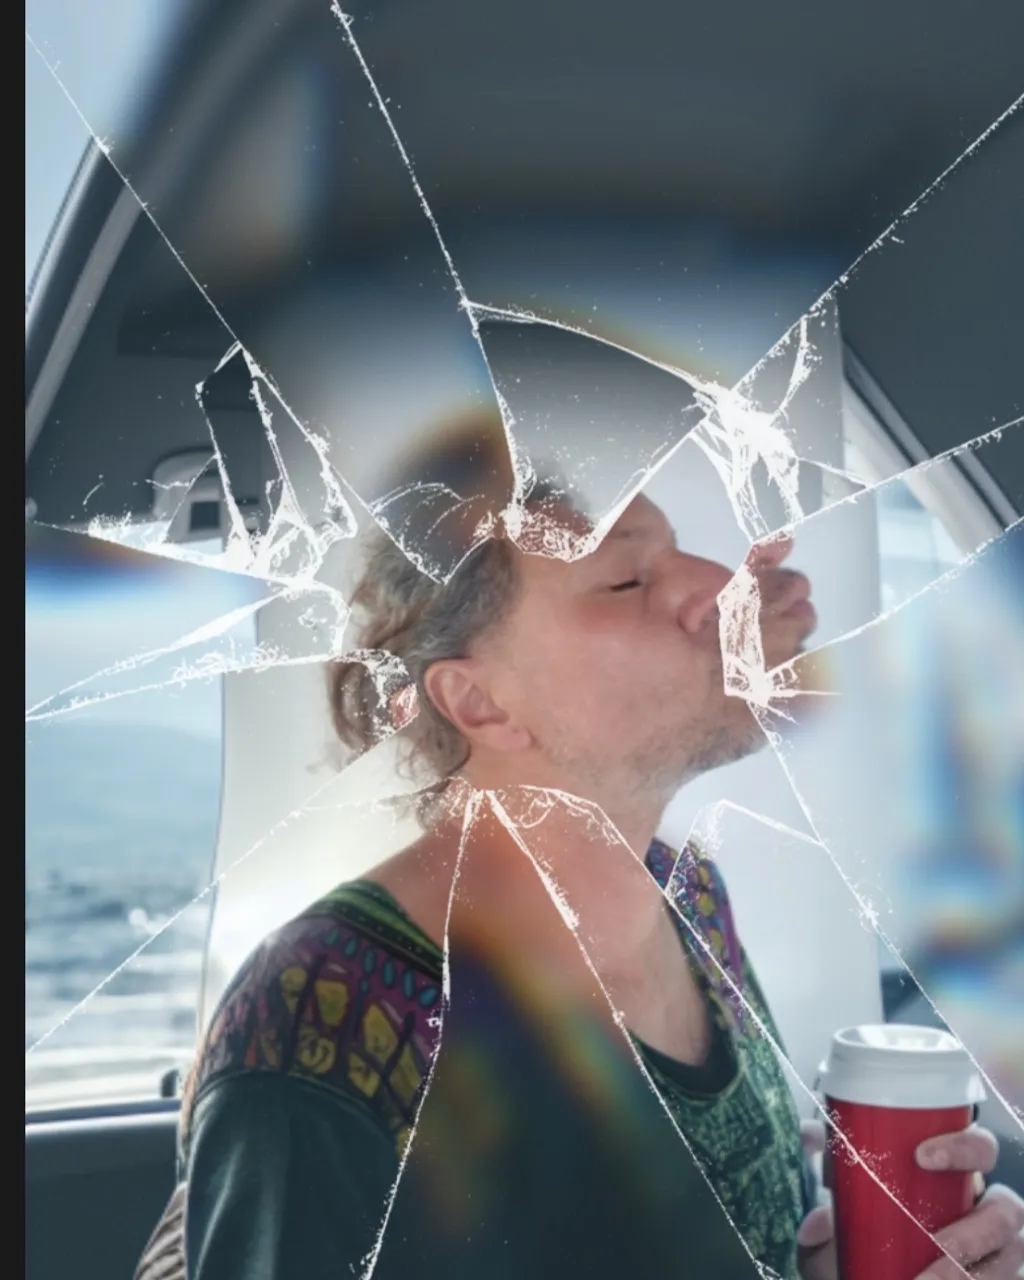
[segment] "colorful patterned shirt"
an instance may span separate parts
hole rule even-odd
[[[725,1280],[772,1275],[797,1280],[794,1235],[813,1203],[814,1183],[800,1144],[798,1118],[778,1059],[763,1030],[780,1043],[768,1009],[736,934],[724,886],[714,864],[689,846],[680,857],[654,841],[646,865],[681,911],[680,935],[709,1011],[713,1040],[706,1064],[687,1067],[632,1038],[658,1093],[654,1096],[629,1055],[605,1044],[585,1018],[541,1036],[542,1015],[474,955],[448,955],[453,997],[444,1019],[444,1053],[439,1052],[444,957],[383,888],[363,880],[341,886],[267,940],[243,967],[218,1005],[183,1105],[182,1170],[187,1179],[188,1280],[277,1280],[362,1274],[370,1257],[381,1280],[392,1275],[560,1275],[567,1264],[593,1275],[664,1275]],[[418,1129],[393,1205],[391,1192],[414,1125]]]

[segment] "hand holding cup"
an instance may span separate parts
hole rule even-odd
[[[824,1151],[824,1182],[833,1194],[834,1208],[822,1205],[806,1217],[798,1235],[801,1274],[808,1280],[950,1280],[967,1275],[986,1280],[1015,1280],[1024,1261],[1024,1203],[1007,1187],[984,1188],[984,1175],[994,1167],[999,1147],[993,1134],[971,1123],[974,1105],[985,1097],[981,1082],[967,1052],[947,1033],[928,1028],[889,1026],[853,1028],[837,1033],[821,1073],[825,1104],[834,1126],[826,1145],[823,1126],[805,1125],[804,1141],[808,1151]]]

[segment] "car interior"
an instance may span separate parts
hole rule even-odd
[[[352,490],[369,499],[387,420],[414,422],[413,404],[447,404],[442,367],[461,346],[430,338],[436,307],[463,326],[457,294],[642,354],[778,401],[775,374],[792,381],[805,316],[821,358],[791,421],[828,484],[858,472],[878,486],[912,467],[914,525],[948,539],[962,561],[1010,532],[1024,513],[1022,338],[1024,111],[1006,113],[1019,93],[1024,10],[990,3],[969,21],[952,0],[930,5],[926,24],[912,6],[763,6],[739,0],[717,6],[520,4],[511,12],[454,0],[429,8],[398,0],[360,8],[351,20],[358,54],[331,6],[300,0],[193,2],[165,32],[143,80],[124,85],[122,114],[94,124],[88,64],[104,54],[75,47],[43,0],[35,0],[38,48],[93,131],[37,262],[26,305],[26,531],[69,565],[110,565],[130,586],[152,570],[164,607],[191,591],[195,605],[144,619],[149,587],[100,612],[106,675],[95,685],[86,659],[61,695],[29,717],[29,911],[58,911],[58,872],[34,873],[32,831],[52,803],[41,769],[61,788],[104,786],[100,760],[77,782],[57,769],[78,697],[172,699],[183,685],[177,638],[221,612],[240,611],[210,652],[251,655],[209,667],[210,739],[181,766],[203,776],[204,804],[202,902],[168,891],[163,917],[136,906],[114,978],[97,996],[109,1026],[136,1025],[130,1038],[93,1041],[74,974],[83,943],[60,915],[29,960],[64,976],[26,1041],[27,1277],[128,1280],[173,1187],[178,1091],[194,1040],[233,971],[259,938],[367,858],[397,849],[408,830],[364,803],[395,784],[388,761],[353,764],[305,825],[283,823],[319,786],[334,786],[321,673],[308,656],[262,666],[251,656],[262,644],[286,653],[295,626],[264,608],[259,571],[223,572],[216,562],[236,518],[256,537],[272,533],[287,469],[296,477],[303,516],[330,520],[317,450],[299,422],[338,436]],[[734,805],[722,830],[723,863],[741,921],[801,1073],[812,1083],[823,1028],[842,1021],[941,1019],[907,967],[884,960],[831,868],[780,871],[772,915],[757,878],[784,825],[800,828],[777,763],[764,757],[702,783],[670,813],[676,839],[722,794]],[[887,540],[828,528],[824,512],[813,534],[824,602],[880,588]],[[180,806],[153,776],[135,790],[136,822],[171,868]],[[161,989],[132,976],[170,972],[180,930],[191,930],[174,1037],[146,1036]],[[1003,1144],[996,1176],[1024,1195],[1024,1147],[1009,1108],[982,1113]],[[651,488],[696,522],[708,464],[694,480],[665,464]],[[724,498],[702,527],[709,551],[734,552],[735,517]],[[361,851],[350,863],[331,857],[339,821]],[[345,490],[361,529],[372,517]],[[347,573],[350,537],[330,572]],[[82,858],[103,861],[102,835]],[[116,666],[144,649],[148,665]],[[131,535],[159,527],[160,545]]]

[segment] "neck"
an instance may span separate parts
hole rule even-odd
[[[474,790],[495,792],[507,796],[546,792],[569,801],[583,801],[588,811],[597,819],[604,818],[604,839],[611,839],[631,850],[642,860],[655,836],[662,816],[673,794],[654,793],[645,780],[634,777],[581,778],[544,762],[530,760],[528,769],[512,770],[504,759],[497,768],[489,761],[471,759],[462,773],[465,779]],[[584,838],[584,825],[581,821],[578,832],[564,831],[563,836],[570,845]],[[524,799],[514,802],[522,808]]]
[[[652,805],[601,804],[582,795],[587,804],[570,803],[556,794],[570,788],[535,789],[536,785],[485,789],[492,794],[479,798],[460,873],[462,899],[494,906],[507,929],[544,955],[567,945],[576,947],[537,873],[537,867],[548,877],[577,918],[579,938],[599,969],[606,974],[628,972],[665,941],[666,914],[661,890],[643,863],[662,811]],[[453,826],[433,832],[433,840],[456,850],[462,833]]]
[[[591,805],[572,805],[531,788],[479,791],[460,786],[457,801],[435,828],[370,874],[392,891],[409,913],[436,941],[480,947],[533,980],[546,997],[566,1000],[606,1021],[611,1032],[622,1019],[634,1034],[682,1061],[703,1062],[707,1049],[707,1015],[660,888],[643,863],[652,819],[647,818],[640,848],[630,848]],[[572,915],[571,927],[549,895],[546,877]],[[460,850],[459,874],[453,897],[452,884]]]

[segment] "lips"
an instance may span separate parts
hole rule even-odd
[[[788,571],[786,576],[790,579],[787,589],[777,605],[768,611],[776,617],[798,621],[807,625],[808,629],[813,629],[817,622],[817,615],[814,605],[810,602],[811,584],[806,576],[795,571]]]

